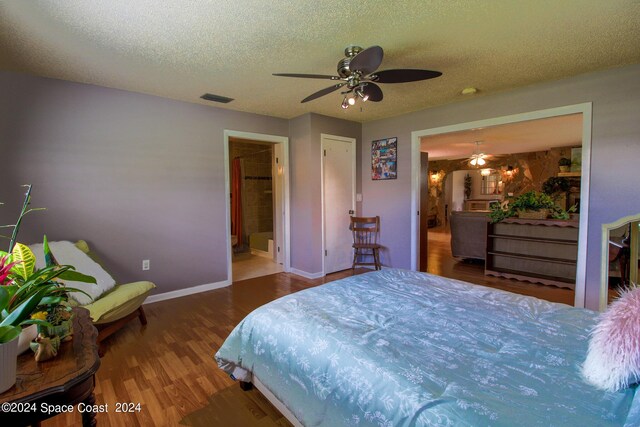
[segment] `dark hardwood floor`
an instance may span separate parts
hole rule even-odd
[[[310,280],[292,274],[282,273],[242,281],[221,289],[145,305],[148,322],[146,328],[134,321],[106,341],[106,353],[96,377],[96,403],[108,405],[109,412],[97,414],[98,426],[174,426],[181,425],[204,426],[289,426],[288,421],[257,391],[242,392],[237,384],[218,368],[213,357],[229,333],[247,314],[259,306],[285,295],[351,275],[351,269],[319,279]],[[81,426],[80,414],[63,414],[44,422],[44,426]],[[115,413],[116,402],[142,403],[140,412],[128,413]],[[358,273],[368,271],[361,268]]]
[[[282,273],[237,282],[226,288],[146,305],[148,324],[145,328],[135,321],[106,341],[107,350],[96,378],[96,401],[100,404],[108,404],[109,412],[97,414],[99,426],[167,426],[180,425],[203,426],[289,426],[288,421],[257,391],[242,392],[237,384],[217,367],[213,356],[233,328],[251,311],[261,305],[285,295],[350,275],[352,271],[348,270],[320,279],[310,280],[292,274]],[[448,233],[431,228],[429,236],[429,272],[440,275],[555,301],[573,304],[573,294],[571,290],[484,276],[483,265],[457,261],[451,256]],[[64,426],[81,425],[79,413],[62,415],[42,423],[46,426]],[[116,402],[142,403],[140,412],[128,413],[115,413]],[[368,271],[361,268],[358,273]]]
[[[454,258],[451,253],[450,240],[450,232],[446,229],[441,227],[428,230],[428,272],[445,277],[456,279],[525,295],[533,296],[550,301],[574,305],[575,292],[571,289],[519,281],[484,275],[484,265],[483,261],[467,262]]]

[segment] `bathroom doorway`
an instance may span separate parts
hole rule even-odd
[[[286,271],[286,234],[286,226],[285,167],[284,144],[264,139],[267,135],[254,136],[230,131],[226,138],[227,146],[227,181],[229,185],[229,198],[228,202],[230,241],[230,279],[234,282]]]

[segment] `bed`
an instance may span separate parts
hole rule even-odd
[[[235,379],[254,383],[295,425],[316,426],[550,426],[640,426],[640,400],[634,386],[618,392],[603,392],[584,382],[579,371],[587,350],[589,334],[598,313],[427,274],[395,269],[386,269],[344,279],[289,295],[256,309],[236,327],[215,356],[219,366]]]

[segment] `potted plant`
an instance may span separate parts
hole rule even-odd
[[[570,189],[570,182],[568,178],[562,177],[550,177],[543,183],[542,188],[543,193],[549,195],[555,202],[560,208],[566,209],[568,204],[567,196]]]
[[[571,160],[569,158],[563,157],[559,159],[558,164],[561,172],[569,172],[571,164]]]
[[[12,387],[16,379],[16,369],[18,350],[18,339],[23,325],[32,324],[41,324],[45,325],[46,321],[30,318],[31,314],[45,296],[46,291],[43,289],[38,290],[19,304],[12,308],[12,304],[15,300],[15,295],[17,288],[9,286],[0,286],[0,394]]]
[[[552,197],[568,192],[570,188],[570,184],[569,180],[565,177],[550,177],[543,183],[542,188],[542,192]]]
[[[468,199],[471,197],[472,189],[472,180],[471,176],[467,173],[464,178],[464,188],[465,198]]]
[[[534,191],[529,191],[515,198],[512,203],[510,203],[511,208],[516,212],[519,218],[528,219],[546,219],[551,211],[556,207],[554,200],[546,194]]]
[[[493,204],[489,217],[493,224],[507,218],[516,216],[522,219],[546,219],[549,215],[554,219],[560,219],[564,220],[569,219],[569,213],[575,211],[576,207],[574,204],[570,209],[565,210],[557,206],[553,198],[546,194],[535,191],[530,191],[520,195],[512,200],[505,206],[497,204]]]
[[[58,279],[92,283],[96,283],[95,278],[76,272],[74,267],[69,265],[58,265],[50,250],[46,236],[43,239],[46,267],[36,270],[36,259],[32,251],[25,245],[17,242],[17,235],[23,217],[29,212],[41,209],[33,209],[29,208],[31,197],[31,187],[29,184],[22,209],[16,223],[5,227],[12,227],[13,229],[9,246],[9,253],[0,251],[0,288],[4,289],[9,297],[4,309],[3,314],[11,313],[26,302],[37,296],[37,302],[30,311],[20,314],[28,320],[19,325],[35,324],[47,328],[52,326],[46,319],[39,317],[28,319],[36,307],[47,310],[64,303],[68,300],[67,292],[84,292],[78,289],[66,287]],[[32,338],[27,337],[24,341],[24,349],[27,349]],[[23,331],[18,327],[19,335]]]

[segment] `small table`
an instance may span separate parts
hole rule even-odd
[[[95,404],[94,388],[95,384],[94,376],[100,365],[96,340],[98,334],[90,319],[88,310],[81,308],[74,308],[75,315],[73,323],[74,332],[72,341],[61,344],[57,357],[41,363],[36,362],[33,353],[29,351],[19,356],[17,364],[17,381],[13,387],[0,395],[0,404],[7,402],[19,404],[23,411],[7,412],[0,409],[0,425],[11,426],[38,424],[44,420],[52,417],[65,410],[62,406],[69,410],[69,405],[83,404],[82,420],[83,426],[96,426],[95,414],[91,409]],[[57,412],[48,413],[41,409],[52,408],[56,405],[59,407]],[[73,406],[71,411],[79,412],[81,407]]]

